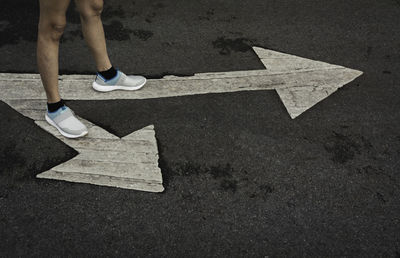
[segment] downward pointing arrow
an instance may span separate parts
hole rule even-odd
[[[133,99],[157,98],[201,94],[256,90],[276,90],[291,117],[295,118],[334,92],[339,88],[361,75],[359,71],[261,48],[253,47],[266,69],[258,70],[210,73],[202,73],[189,77],[166,76],[157,80],[148,80],[146,87],[139,91],[116,91],[105,94],[92,91],[90,86],[95,76],[76,75],[60,76],[60,93],[65,99],[80,100]],[[37,176],[78,182],[84,182],[157,192],[163,190],[161,174],[158,164],[158,156],[154,130],[151,126],[135,132],[121,139],[88,122],[84,121],[90,129],[88,137],[76,140],[67,139],[63,137],[53,128],[43,121],[44,105],[46,97],[38,74],[0,74],[0,85],[1,99],[18,111],[34,120],[40,126],[54,135],[67,144],[79,151],[79,155],[67,162]]]
[[[154,192],[163,192],[161,171],[158,165],[158,155],[153,126],[149,126],[134,132],[120,139],[97,126],[92,125],[85,121],[89,129],[88,137],[83,138],[77,141],[73,139],[68,139],[58,134],[55,128],[49,126],[46,121],[34,121],[41,127],[55,135],[80,153],[72,159],[38,175],[38,178],[56,179],[84,183],[94,183],[98,185],[113,186],[123,188]]]
[[[72,159],[38,175],[37,178],[55,179],[75,182],[109,186],[153,192],[162,192],[163,190],[161,170],[158,166],[158,153],[154,129],[152,125],[132,133],[120,139],[120,138],[89,122],[89,121],[79,118],[87,127],[89,131],[88,135],[79,139],[68,139],[61,135],[57,129],[47,123],[44,118],[46,100],[6,100],[8,104],[22,114],[35,120],[36,124],[79,152],[77,156]]]

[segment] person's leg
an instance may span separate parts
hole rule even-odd
[[[39,0],[40,4],[40,15],[38,29],[37,54],[37,62],[38,68],[47,97],[47,110],[45,116],[47,122],[58,129],[61,134],[69,138],[75,138],[85,136],[88,132],[86,126],[77,119],[69,108],[65,106],[60,96],[58,88],[58,67],[59,41],[63,33],[66,23],[66,13],[70,0]]]
[[[137,90],[144,86],[146,82],[146,78],[142,76],[127,76],[123,73],[114,69],[109,59],[106,46],[106,41],[103,26],[101,19],[101,15],[103,8],[103,0],[75,0],[80,15],[83,34],[86,41],[94,57],[98,74],[95,81],[93,84],[93,89],[104,92],[121,89],[124,90]]]
[[[58,89],[58,67],[59,41],[63,33],[66,23],[66,16],[65,16],[70,0],[39,0],[40,6],[40,15],[38,27],[37,54],[37,63],[39,72],[41,76],[42,82],[46,92],[48,104],[58,102],[61,100]]]
[[[105,71],[111,68],[112,66],[107,52],[105,36],[103,26],[101,19],[101,13],[103,9],[103,0],[75,0],[76,5],[80,15],[82,27],[82,32],[85,39],[90,49],[95,61],[97,71]]]

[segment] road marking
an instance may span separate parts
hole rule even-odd
[[[149,79],[145,87],[138,91],[117,91],[105,93],[96,92],[90,87],[95,76],[81,75],[68,75],[60,76],[59,87],[63,99],[78,100],[138,99],[158,98],[213,93],[218,93],[257,90],[276,90],[291,117],[295,118],[333,93],[339,88],[352,81],[363,73],[360,71],[299,57],[257,47],[252,47],[266,69],[258,70],[208,73],[199,73],[189,77],[166,76],[161,79]],[[158,155],[154,129],[151,125],[120,139],[86,120],[79,118],[89,127],[89,136],[84,138],[72,140],[64,138],[52,127],[44,121],[45,103],[46,97],[40,80],[40,76],[36,74],[12,74],[2,73],[0,77],[1,100],[5,102],[22,114],[33,119],[40,126],[79,152],[78,156],[43,173],[38,175],[38,177],[121,187],[125,188],[157,192],[163,190],[161,172],[158,166]]]
[[[120,138],[112,134],[84,119],[79,117],[79,118],[87,127],[89,131],[88,135],[82,138],[76,139],[68,139],[61,135],[57,129],[50,125],[45,120],[44,115],[46,111],[45,103],[45,99],[30,100],[20,99],[8,99],[4,101],[19,112],[28,117],[34,120],[36,124],[79,152],[76,157],[36,176],[39,178],[54,179],[67,181],[100,185],[153,192],[160,192],[164,191],[161,171],[158,165],[158,151],[153,124],[140,130],[134,132],[124,137]],[[2,87],[8,83],[0,82]]]
[[[202,94],[257,90],[276,90],[291,117],[295,118],[333,93],[339,88],[352,81],[362,74],[362,72],[340,66],[312,60],[278,52],[257,47],[252,47],[266,68],[262,70],[236,71],[230,72],[200,73],[190,77],[165,76],[161,79],[150,79],[144,88],[139,91],[117,91],[106,93],[97,93],[89,89],[95,76],[81,75],[69,75],[60,77],[60,90],[64,99],[83,99],[94,100],[117,99],[141,99],[158,98]],[[13,87],[4,88],[3,93],[9,99],[24,99],[28,95],[33,99],[45,99],[39,76],[34,74],[0,74],[0,81],[11,81],[18,84],[20,90],[16,91]],[[21,85],[22,80],[26,83]]]

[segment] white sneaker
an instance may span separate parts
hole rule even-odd
[[[96,78],[92,85],[95,90],[102,92],[106,92],[114,90],[137,90],[141,88],[145,85],[146,81],[146,77],[136,75],[130,76],[125,75],[124,73],[118,70],[117,71],[117,75],[113,78],[109,80],[107,80],[98,73],[97,74]]]
[[[68,138],[77,138],[86,135],[88,131],[85,125],[81,122],[74,116],[74,112],[68,107],[64,105],[55,112],[46,112],[45,117],[46,121],[51,125],[58,129],[59,132],[64,136]]]

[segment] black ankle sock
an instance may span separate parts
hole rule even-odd
[[[112,66],[111,68],[105,71],[101,71],[99,72],[101,76],[105,78],[107,80],[109,80],[113,78],[117,75],[117,73],[116,69]]]
[[[57,111],[60,107],[64,106],[64,102],[62,98],[59,102],[53,103],[47,103],[47,107],[49,112],[53,112]]]

